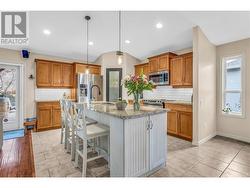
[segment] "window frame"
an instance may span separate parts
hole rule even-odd
[[[244,54],[238,54],[240,55],[227,56],[223,57],[221,61],[222,75],[221,79],[222,79],[221,83],[222,85],[221,90],[222,88],[221,98],[222,96],[221,111],[222,115],[225,116],[233,117],[238,118],[245,118],[245,58]],[[241,58],[241,68],[240,66],[241,74],[241,87],[238,91],[238,89],[232,90],[227,90],[226,87],[226,61],[234,58]],[[224,107],[226,93],[240,93],[240,97],[241,113],[231,112],[223,112],[222,110]]]

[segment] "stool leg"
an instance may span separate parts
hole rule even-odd
[[[79,163],[79,153],[78,155],[79,147],[79,138],[80,137],[76,136],[76,144],[75,157],[75,167],[78,167]]]
[[[83,160],[82,165],[83,163],[82,168],[82,177],[86,177],[87,165],[87,140],[83,140]]]
[[[110,137],[108,134],[107,138],[108,144],[107,148],[108,147],[107,149],[108,153],[108,166],[110,169]]]
[[[63,140],[64,130],[64,124],[62,122],[61,127],[62,125],[61,130],[61,142],[59,143],[63,144]]]
[[[75,143],[75,133],[73,129],[72,132],[72,137],[71,150],[71,160],[73,161],[75,158],[75,146],[76,148]]]
[[[64,148],[67,149],[67,141],[69,134],[69,130],[68,126],[65,126],[65,131],[64,144]]]

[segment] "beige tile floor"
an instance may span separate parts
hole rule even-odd
[[[71,160],[70,154],[66,153],[65,149],[63,144],[60,144],[60,130],[49,130],[51,131],[38,132],[32,133],[32,138],[33,150],[35,166],[36,177],[81,177],[81,170],[78,168],[74,168],[74,164]],[[99,160],[92,161],[88,163],[87,172],[87,177],[109,177],[109,170],[107,167],[107,162],[103,159],[97,159]]]
[[[245,143],[221,137],[216,137],[198,147],[191,146],[191,143],[168,135],[168,142],[167,167],[163,168],[151,175],[151,177],[250,177],[250,145]],[[49,131],[32,133],[34,155],[35,161],[36,177],[80,177],[81,173],[80,169],[74,167],[69,154],[67,154],[62,145],[59,143],[60,139],[60,130],[53,130]],[[88,162],[87,175],[89,177],[109,177],[109,171],[107,167],[105,159],[100,159],[89,163]]]

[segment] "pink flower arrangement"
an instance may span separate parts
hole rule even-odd
[[[142,73],[138,76],[133,75],[129,75],[125,76],[122,80],[122,85],[124,85],[124,87],[128,89],[127,93],[129,94],[127,95],[136,94],[140,94],[145,90],[152,90],[153,88],[153,83],[152,81],[148,81],[147,76]]]

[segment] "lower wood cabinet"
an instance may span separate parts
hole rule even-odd
[[[193,124],[192,117],[192,106],[190,105],[166,103],[165,107],[166,106],[170,111],[166,114],[168,114],[167,123],[167,133],[171,134],[172,135],[180,137],[190,141],[192,141]]]
[[[55,101],[56,102],[38,102],[37,105],[37,130],[40,131],[44,130],[60,128],[61,126],[61,114],[59,102]]]
[[[178,115],[179,117],[178,118],[179,126],[178,135],[187,139],[191,139],[192,141],[192,113],[190,112],[179,112]]]
[[[168,113],[168,117],[167,120],[168,118],[167,126],[168,124],[167,129],[167,131],[170,133],[177,134],[178,132],[177,128],[178,126],[177,122],[178,123],[177,119],[178,121],[178,112],[176,111],[169,111]]]

